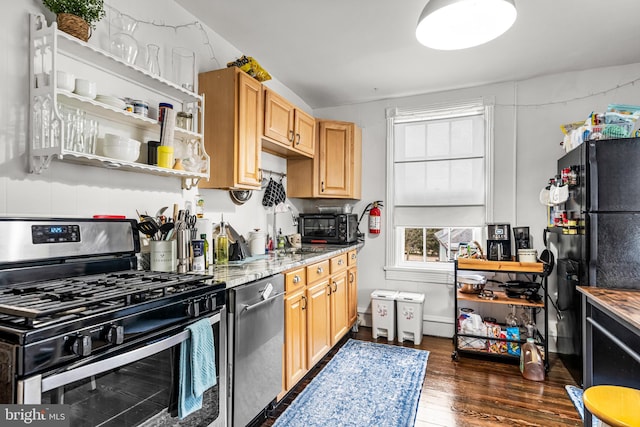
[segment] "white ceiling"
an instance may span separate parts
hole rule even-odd
[[[514,26],[500,38],[481,46],[459,51],[436,51],[420,45],[414,35],[417,20],[427,0],[175,0],[245,54],[253,57],[269,72],[313,108],[329,107],[375,100],[527,78],[566,71],[640,62],[640,0],[515,0],[518,16]]]

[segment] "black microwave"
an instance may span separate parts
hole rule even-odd
[[[357,229],[358,223],[357,214],[324,214],[300,214],[298,228],[303,243],[349,244],[357,241],[358,236]]]

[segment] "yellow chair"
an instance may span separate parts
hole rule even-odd
[[[621,427],[640,427],[640,390],[625,387],[608,385],[599,385],[588,388],[583,395],[583,402],[585,407],[591,414],[599,419],[602,426]]]

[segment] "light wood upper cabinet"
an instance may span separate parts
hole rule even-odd
[[[238,68],[232,67],[199,74],[199,89],[204,95],[207,102],[204,115],[205,139],[205,148],[211,158],[211,175],[209,181],[200,180],[199,188],[239,189],[259,189],[261,182],[260,172],[261,146],[261,139],[263,123],[263,97],[262,84]]]
[[[263,151],[286,157],[296,157],[300,156],[313,157],[315,150],[316,129],[314,118],[305,112],[297,108],[284,98],[269,88],[264,88],[264,132]]]
[[[287,159],[287,193],[289,197],[308,198],[338,198],[361,199],[362,141],[361,129],[353,123],[327,120],[317,120],[318,136],[314,159]]]

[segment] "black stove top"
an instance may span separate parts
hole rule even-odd
[[[216,287],[213,283],[213,276],[128,270],[116,272],[30,282],[17,284],[0,288],[0,323],[30,327],[34,328],[75,317],[85,317],[106,311],[113,310],[153,300],[177,295],[184,296],[192,296],[204,292],[209,292]],[[223,283],[216,288],[224,287]]]

